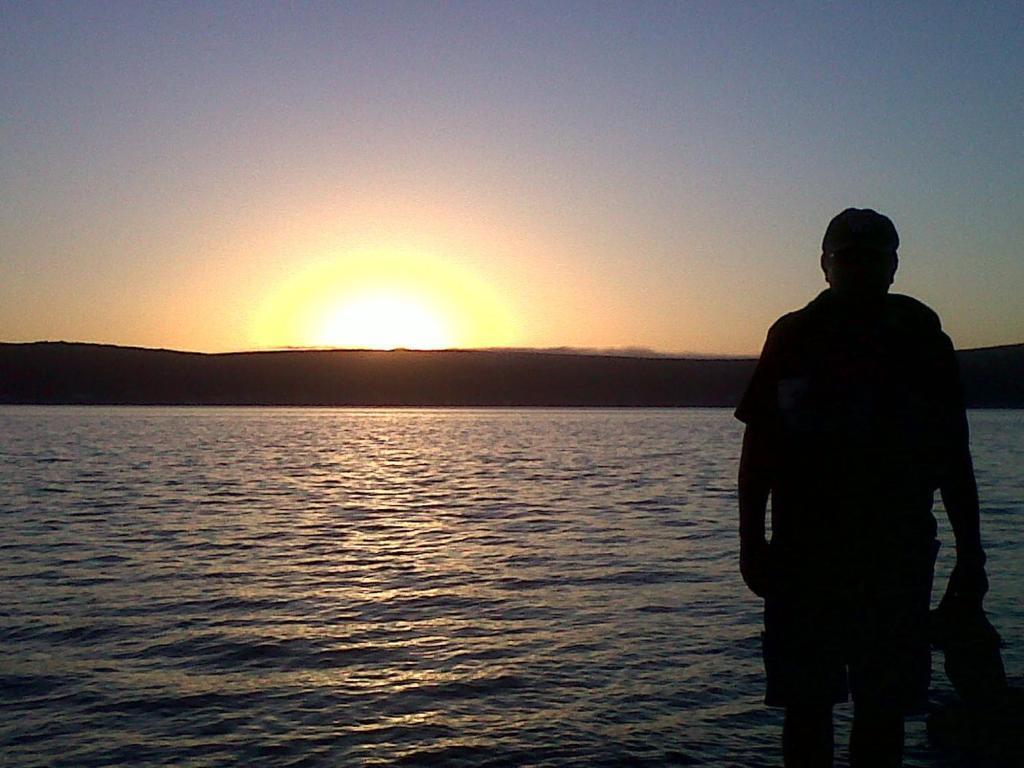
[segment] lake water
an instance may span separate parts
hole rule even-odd
[[[21,766],[164,765],[639,765],[780,766],[780,714],[761,705],[760,605],[738,579],[735,478],[742,427],[724,410],[446,410],[63,408],[0,407],[0,589],[0,764]],[[1008,643],[1003,656],[1012,675],[1024,670],[1021,513],[1024,496],[1024,411],[970,413],[991,575],[990,615]],[[908,766],[956,765],[932,751],[920,717],[908,725]],[[952,543],[938,509],[943,540],[937,582],[941,590],[952,561]],[[949,696],[937,654],[934,698]],[[849,720],[841,707],[837,735],[843,743]]]

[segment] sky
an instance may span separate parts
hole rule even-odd
[[[772,320],[805,304],[826,286],[818,263],[822,235],[830,217],[847,206],[876,208],[893,218],[902,239],[895,289],[934,307],[958,348],[1024,342],[1024,7],[1021,3],[653,2],[54,3],[1,1],[0,18],[0,341],[70,340],[214,352],[298,346],[391,347],[575,347],[711,355],[756,355]]]

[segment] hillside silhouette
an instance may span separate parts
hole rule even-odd
[[[311,350],[210,354],[66,342],[0,343],[0,404],[267,405],[406,406],[716,406],[735,407],[752,371],[756,360],[627,356],[532,351],[474,350],[416,351]],[[1024,407],[1024,348],[1023,344],[957,352],[970,407]]]

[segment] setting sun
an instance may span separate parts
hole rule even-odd
[[[298,246],[295,250],[306,253],[302,267],[282,277],[268,295],[253,320],[252,339],[257,347],[328,347],[378,349],[430,349],[508,345],[517,342],[511,309],[503,295],[467,266],[426,249],[389,245],[343,244],[326,241]]]
[[[341,303],[327,314],[319,336],[312,340],[318,346],[376,349],[437,349],[453,346],[451,335],[439,313],[413,297],[396,293],[378,293],[358,297]]]

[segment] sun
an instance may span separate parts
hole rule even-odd
[[[514,315],[504,292],[458,261],[421,247],[395,245],[328,244],[312,248],[277,282],[256,307],[251,322],[251,337],[255,348],[318,347],[357,349],[432,349],[504,346],[516,343]]]
[[[319,332],[312,341],[317,346],[387,350],[400,348],[413,349],[439,349],[452,346],[452,336],[441,313],[416,297],[395,292],[378,292],[353,297],[340,302],[325,313]]]

